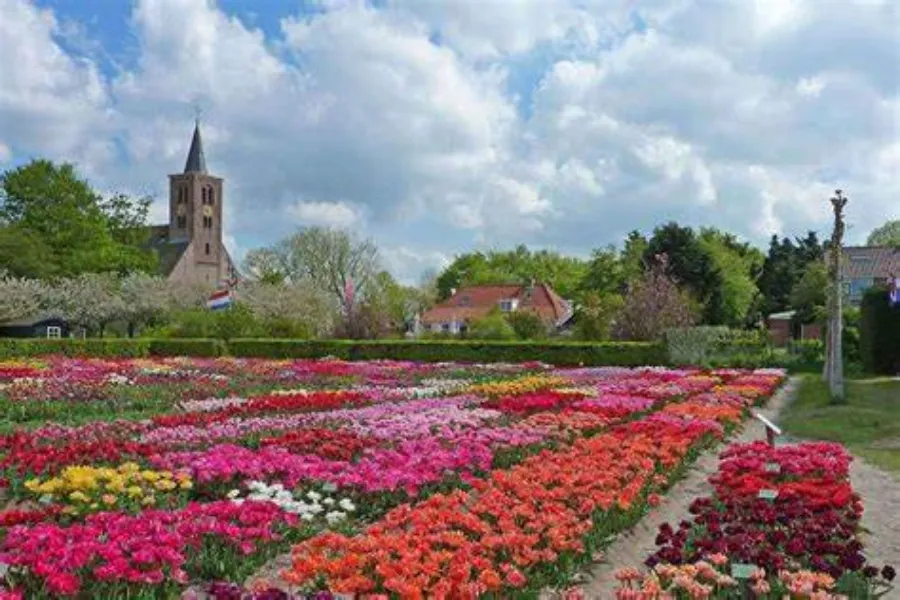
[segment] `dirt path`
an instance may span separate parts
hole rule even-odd
[[[606,551],[606,562],[593,564],[583,576],[584,582],[574,587],[583,593],[585,598],[594,599],[614,598],[616,583],[614,576],[616,570],[628,566],[641,567],[645,559],[656,549],[655,540],[660,525],[666,522],[675,523],[692,518],[687,509],[695,497],[711,495],[712,489],[706,479],[718,469],[718,453],[721,447],[702,455],[690,469],[687,476],[666,493],[661,504],[643,517],[632,530],[620,534]],[[760,412],[774,422],[784,406],[792,397],[799,380],[795,377],[788,381]],[[765,438],[765,428],[760,421],[753,419],[748,422],[738,434],[727,440],[727,443],[748,442]],[[561,596],[560,592],[548,590],[541,597],[548,600]]]
[[[891,475],[855,457],[851,467],[851,479],[854,490],[861,495],[864,508],[862,524],[865,531],[861,538],[864,548],[864,552],[869,562],[878,567],[888,564],[900,570],[900,481]],[[896,589],[883,598],[900,598],[900,579],[894,581]]]

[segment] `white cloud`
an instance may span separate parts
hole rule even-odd
[[[41,10],[22,0],[0,0],[0,116],[5,144],[11,151],[25,156],[42,154],[77,162],[90,174],[108,163],[113,153],[108,118],[110,114],[105,86],[95,64],[86,58],[68,55],[53,39],[61,30],[51,10]]]
[[[100,186],[158,196],[153,215],[164,218],[165,175],[181,169],[189,140],[193,102],[204,107],[203,130],[209,169],[225,178],[226,231],[234,251],[274,241],[304,223],[363,228],[381,243],[390,266],[409,275],[477,243],[497,247],[522,242],[582,253],[668,219],[727,228],[762,243],[772,232],[799,234],[828,222],[826,198],[839,185],[850,193],[851,239],[896,213],[900,66],[894,31],[900,12],[896,2],[798,0],[706,3],[693,0],[522,0],[443,3],[391,0],[377,8],[358,0],[322,0],[313,14],[280,13],[280,31],[262,33],[209,0],[136,0],[131,18],[134,58],[120,71],[103,75],[91,57],[103,52],[77,23],[66,23],[22,0],[0,0],[0,161],[40,154],[77,161]],[[74,36],[83,54],[68,54],[54,39]]]
[[[313,225],[340,228],[350,228],[360,226],[363,220],[361,212],[356,208],[344,202],[331,202],[299,201],[288,208],[288,214],[298,221],[297,226],[304,226]]]

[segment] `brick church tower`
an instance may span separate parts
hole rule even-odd
[[[196,122],[183,173],[169,175],[169,224],[153,227],[153,238],[151,243],[158,253],[161,272],[170,280],[200,284],[216,287],[235,277],[235,269],[223,242],[223,179],[209,174],[206,163],[199,123]]]

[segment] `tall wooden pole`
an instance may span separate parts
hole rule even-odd
[[[844,397],[844,387],[842,341],[842,296],[843,292],[842,279],[842,243],[845,227],[843,212],[849,198],[844,197],[841,190],[836,190],[835,196],[830,199],[834,213],[834,227],[830,246],[831,257],[831,292],[830,296],[825,371],[832,402],[841,402]]]

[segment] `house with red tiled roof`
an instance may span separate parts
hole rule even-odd
[[[892,278],[900,278],[900,249],[888,247],[867,246],[843,247],[842,280],[845,296],[850,303],[854,305],[859,304],[866,290],[875,285],[887,285]]]
[[[454,290],[450,297],[422,314],[419,320],[419,330],[440,333],[456,334],[465,333],[472,322],[487,316],[494,309],[507,313],[519,311],[529,311],[537,314],[550,330],[558,330],[571,320],[573,313],[572,305],[556,293],[549,285],[540,283],[471,286]]]

